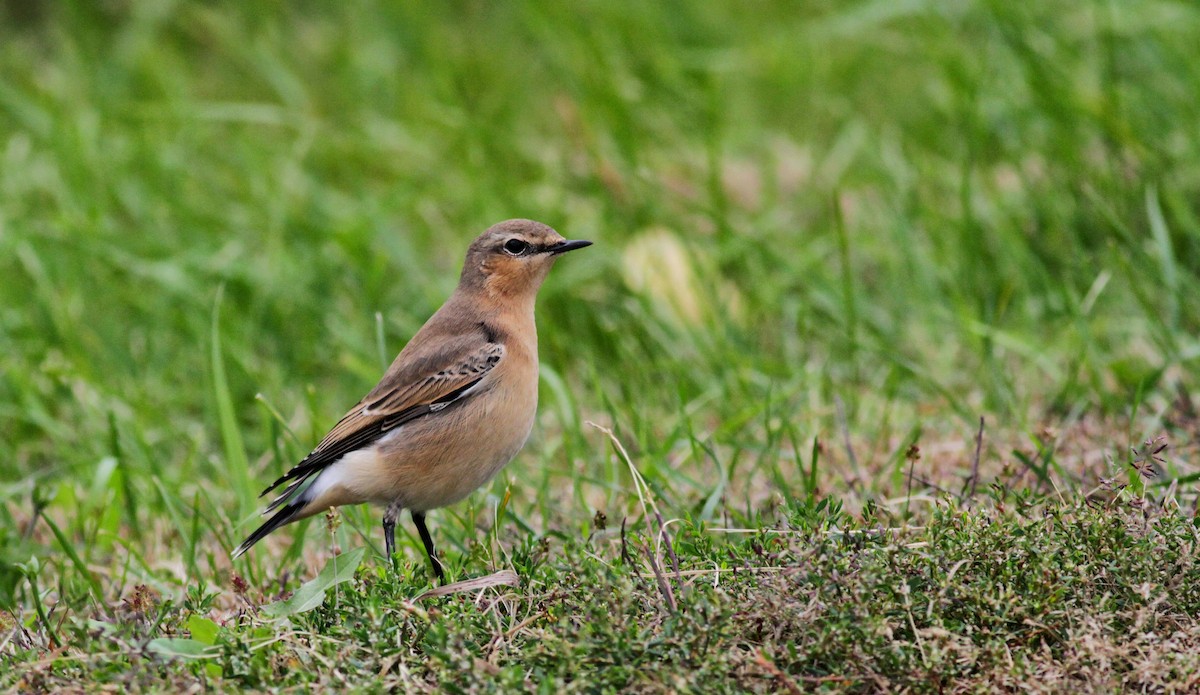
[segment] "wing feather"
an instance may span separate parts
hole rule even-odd
[[[311,453],[262,492],[260,496],[265,495],[286,482],[293,481],[266,509],[270,512],[291,496],[304,481],[350,452],[363,448],[403,424],[441,410],[470,396],[504,357],[505,350],[502,344],[485,340],[474,334],[442,345],[436,353],[412,356],[406,360],[403,352],[378,385],[338,422]]]

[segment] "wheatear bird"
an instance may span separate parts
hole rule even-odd
[[[509,220],[489,228],[469,246],[457,290],[402,349],[377,386],[341,419],[312,452],[261,494],[290,482],[262,513],[275,513],[232,553],[235,559],[276,528],[336,506],[369,502],[385,507],[382,526],[389,560],[395,552],[394,529],[401,511],[408,508],[440,582],[445,577],[424,519],[427,511],[455,503],[491,479],[522,448],[533,426],[538,392],[537,336],[534,315],[536,294],[559,254],[591,245],[590,241],[568,241],[547,225],[528,220]]]

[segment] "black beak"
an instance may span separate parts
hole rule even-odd
[[[590,246],[593,242],[585,240],[566,240],[549,248],[548,251],[551,255],[558,255],[570,251]]]

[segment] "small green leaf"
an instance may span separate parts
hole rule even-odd
[[[325,592],[320,586],[318,579],[314,579],[304,584],[289,598],[263,606],[263,612],[270,617],[284,617],[307,612],[319,606],[324,602]]]
[[[197,615],[191,615],[187,622],[187,628],[191,635],[192,639],[206,645],[213,645],[220,630],[220,626],[210,619]]]
[[[151,652],[166,659],[173,658],[198,659],[208,658],[216,655],[216,650],[204,643],[194,639],[180,638],[158,638],[148,642],[147,649]]]
[[[272,617],[283,617],[306,612],[320,606],[324,601],[326,591],[335,586],[352,578],[365,553],[365,548],[361,547],[347,553],[331,558],[316,578],[302,585],[290,598],[263,606],[263,612]]]

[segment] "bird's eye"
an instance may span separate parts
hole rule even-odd
[[[503,247],[506,253],[515,256],[521,255],[527,252],[530,247],[528,243],[518,238],[512,238],[505,242]]]

